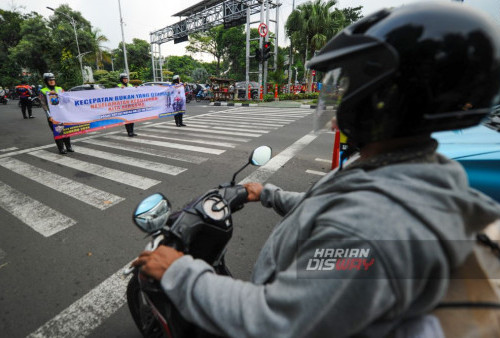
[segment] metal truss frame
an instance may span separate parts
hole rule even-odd
[[[241,20],[241,24],[245,23],[247,14],[245,9],[250,8],[250,15],[255,14],[260,12],[260,7],[263,0],[226,0],[207,8],[204,8],[199,11],[195,12],[183,20],[156,31],[150,33],[150,44],[161,44],[174,40],[181,40],[190,34],[201,31],[207,30],[214,26],[222,24],[231,25],[233,22]],[[270,1],[270,8],[275,8],[276,4]]]

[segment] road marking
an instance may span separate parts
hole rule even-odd
[[[12,147],[10,148],[0,149],[0,152],[8,152],[13,151],[19,149],[16,147]]]
[[[7,158],[0,159],[0,166],[11,170],[18,174],[34,181],[78,200],[101,210],[104,210],[124,200],[124,198],[106,192],[64,177],[47,171],[16,159],[7,157]]]
[[[300,151],[317,138],[318,134],[310,133],[298,140],[291,145],[276,156],[263,166],[260,167],[238,184],[241,184],[251,182],[256,182],[263,183],[269,179],[274,173],[282,167],[292,158]]]
[[[327,175],[325,174],[327,173],[313,170],[308,170],[310,169],[306,170],[306,173],[317,175],[322,176]]]
[[[83,142],[85,143],[122,150],[154,156],[167,158],[175,160],[182,161],[190,163],[200,164],[208,160],[208,158],[182,154],[172,152],[163,150],[136,146],[127,144],[126,146],[119,143],[102,140],[87,140]],[[131,139],[118,136],[108,136],[107,138],[128,142]]]
[[[49,237],[63,230],[72,226],[78,222],[60,213],[38,201],[20,192],[6,184],[0,181],[0,207],[4,209],[18,219],[45,237]]]
[[[245,125],[261,127],[270,127],[277,128],[282,127],[288,124],[288,123],[281,124],[275,123],[254,122],[242,121],[228,121],[226,118],[217,116],[213,116],[209,117],[205,117],[190,121],[190,123],[193,122],[205,122],[205,121],[219,124],[239,124],[244,123]]]
[[[240,132],[220,131],[212,130],[208,130],[197,128],[183,127],[181,128],[185,131],[189,131],[198,132],[211,133],[227,135],[243,136],[254,137],[259,137],[262,135],[260,134],[246,133]],[[176,129],[179,127],[169,126],[157,126],[157,128],[168,129]]]
[[[332,162],[332,160],[317,158],[316,157],[315,161],[323,162],[331,164]]]
[[[126,290],[129,278],[124,278],[122,273],[123,269],[130,266],[131,261],[121,269],[64,310],[28,336],[30,338],[53,337],[84,337],[90,335],[93,330],[99,326],[122,306],[126,303]]]
[[[223,142],[212,141],[194,138],[189,139],[172,137],[151,135],[149,134],[144,137],[163,139],[185,142],[198,143],[223,147],[233,148],[237,145],[231,143]]]
[[[295,121],[294,119],[274,119],[263,117],[253,117],[237,116],[229,115],[225,116],[219,115],[220,117],[226,121],[231,122],[258,122],[269,123],[274,122],[282,124],[286,124],[291,123]]]
[[[179,167],[157,162],[141,159],[136,158],[128,156],[116,154],[111,153],[79,146],[76,150],[79,154],[83,154],[88,156],[95,157],[109,161],[115,162],[126,165],[145,169],[170,175],[175,176],[187,170],[186,168]]]
[[[251,139],[233,137],[231,136],[213,135],[195,134],[197,138],[198,137],[210,139],[227,140],[231,141],[244,142],[249,142],[250,140]],[[195,133],[186,132],[183,132],[178,129],[176,130],[164,130],[157,128],[159,129],[149,129],[149,131],[151,131],[155,133],[171,135],[173,134],[176,135],[181,135],[185,136],[192,135]]]
[[[206,153],[211,154],[219,155],[225,152],[226,150],[217,149],[188,145],[177,143],[158,141],[142,138],[143,139],[133,138],[126,141],[129,142],[133,142],[148,145],[152,145],[169,148],[180,149],[190,151]]]
[[[295,121],[295,119],[287,119],[279,118],[281,119],[276,118],[260,117],[253,117],[252,115],[248,116],[240,115],[239,116],[227,115],[228,116],[224,116],[225,120],[234,122],[238,120],[245,120],[243,121],[251,120],[248,122],[259,121],[266,123],[272,122],[283,123],[290,123]]]
[[[270,130],[265,130],[259,129],[261,130],[255,129],[250,129],[239,127],[230,127],[232,128],[214,126],[210,125],[206,125],[202,123],[196,123],[190,122],[190,125],[192,125],[198,128],[214,129],[221,130],[240,131],[247,132],[251,132],[268,133],[269,131]]]
[[[87,162],[71,158],[72,157],[58,155],[44,150],[36,151],[28,153],[30,155],[65,166],[75,169],[79,171],[85,172],[117,182],[144,190],[148,189],[153,186],[162,182],[159,181],[133,174]]]
[[[284,125],[277,126],[275,125],[266,125],[260,124],[254,125],[244,124],[232,123],[225,121],[203,120],[191,120],[193,121],[189,121],[190,125],[194,123],[196,124],[211,125],[217,126],[236,127],[250,128],[252,130],[261,128],[262,129],[274,130]]]
[[[128,281],[122,277],[122,270],[130,265],[129,263],[114,274],[91,291],[50,320],[34,332],[27,337],[31,338],[46,337],[83,337],[88,335],[121,307],[126,304],[125,294]],[[258,170],[267,166],[266,172],[269,173],[274,169],[273,173],[294,155],[315,139],[316,135],[312,134],[308,134],[297,141],[274,158],[280,159],[269,165],[272,160]],[[246,182],[256,181],[254,172],[242,180],[239,184]],[[265,175],[260,175],[261,179]]]

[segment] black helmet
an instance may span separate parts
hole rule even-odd
[[[340,32],[307,64],[310,68],[326,72],[318,107],[336,112],[339,127],[353,143],[360,145],[379,140],[416,135],[427,135],[434,131],[458,129],[475,125],[490,112],[490,106],[500,103],[500,29],[488,16],[462,4],[442,3],[420,3],[389,10],[382,10],[364,18]],[[321,122],[326,122],[328,114],[324,114]]]

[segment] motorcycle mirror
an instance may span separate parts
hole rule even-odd
[[[252,151],[252,152],[249,158],[249,162],[253,165],[260,166],[264,165],[271,159],[272,155],[272,149],[268,146],[261,146]]]
[[[248,162],[234,174],[231,183],[232,186],[236,185],[235,184],[236,175],[242,171],[244,169],[250,164],[257,166],[261,166],[264,165],[271,159],[272,155],[272,151],[271,147],[267,146],[260,146],[252,151],[252,153],[250,154]]]
[[[143,231],[149,233],[153,233],[159,230],[166,225],[166,223],[171,213],[171,205],[167,198],[162,193],[156,193],[146,198],[138,204],[133,214],[133,222]]]

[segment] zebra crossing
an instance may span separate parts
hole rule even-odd
[[[146,190],[161,183],[157,175],[149,177],[143,173],[149,172],[160,173],[167,176],[176,176],[186,172],[190,167],[199,165],[245,143],[277,130],[312,113],[311,109],[297,109],[292,111],[275,108],[240,107],[232,109],[204,114],[187,118],[188,126],[181,129],[172,125],[172,121],[145,123],[137,126],[140,133],[140,137],[132,138],[120,136],[121,131],[113,131],[74,139],[76,153],[64,156],[52,152],[53,144],[24,150],[15,148],[5,149],[0,153],[0,173],[6,171],[47,190],[47,195],[54,191],[72,200],[89,206],[97,212],[103,211],[124,201],[126,197],[105,191],[102,187],[91,186],[83,177],[94,176],[112,184],[126,185],[134,189]],[[49,206],[8,182],[0,180],[0,209],[2,209],[44,237],[49,237],[77,224],[78,221],[66,215],[63,207],[59,210]],[[68,170],[79,173],[68,178]]]

